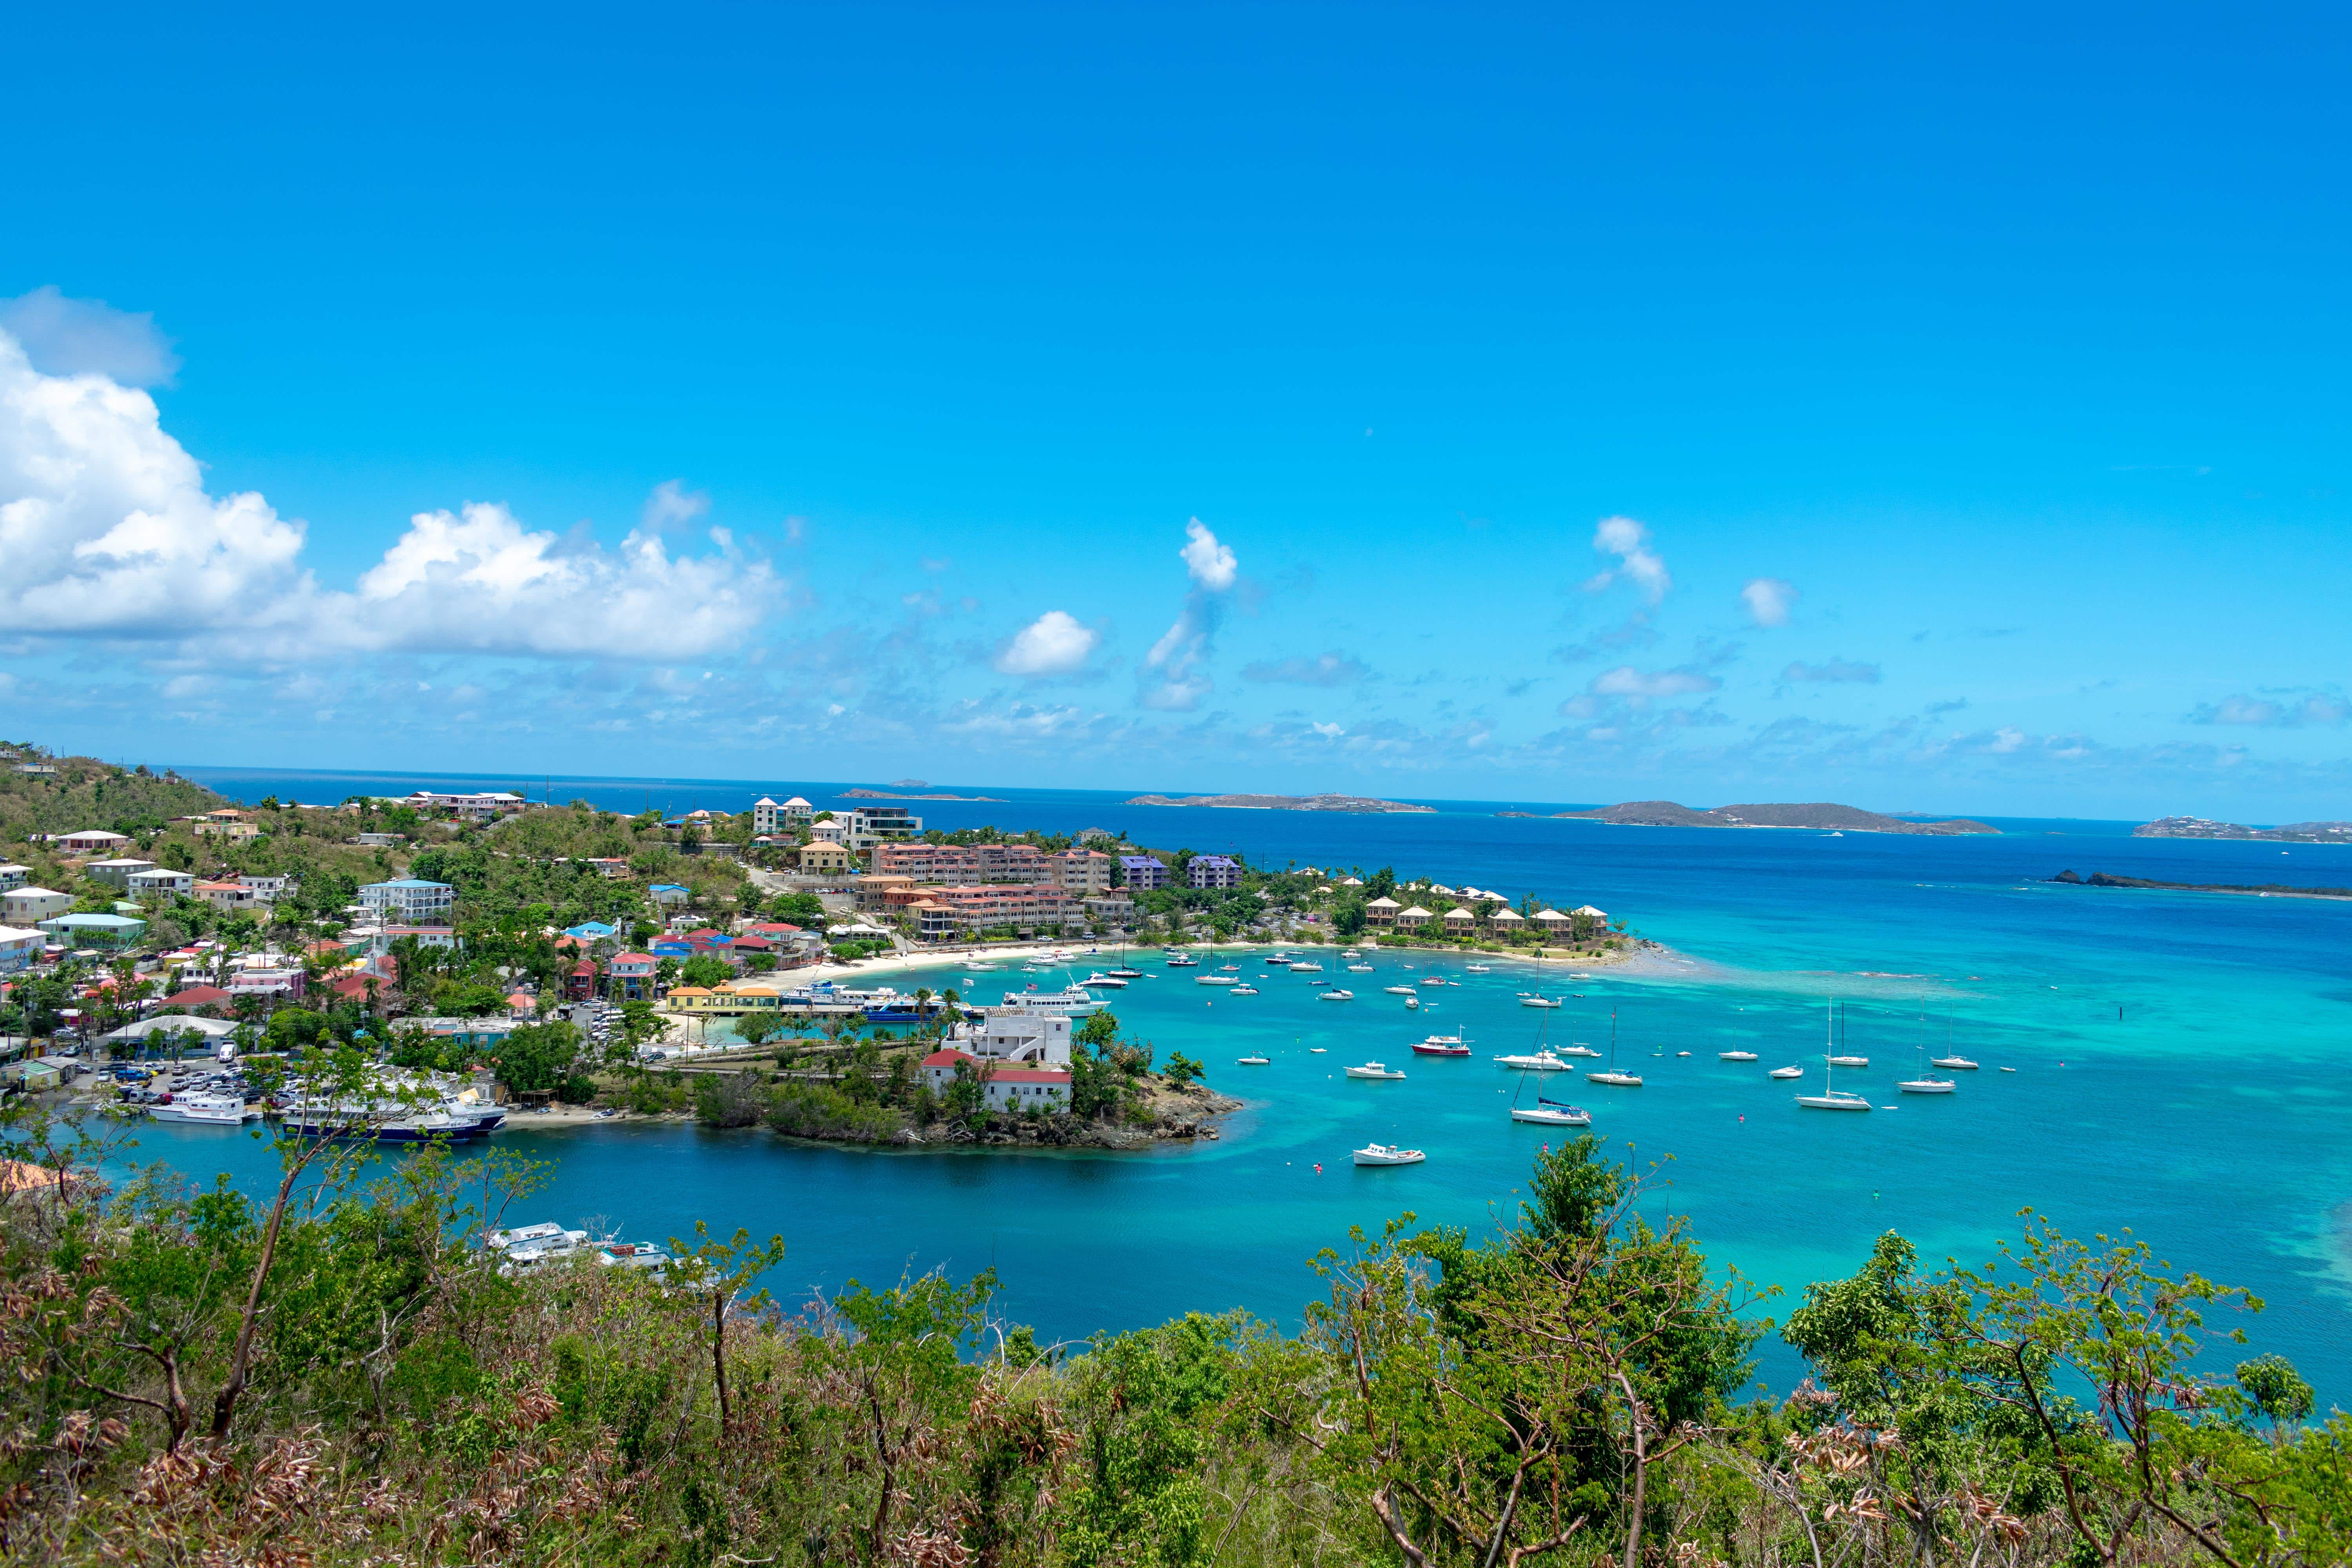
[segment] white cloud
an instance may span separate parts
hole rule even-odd
[[[671,479],[656,484],[641,510],[640,529],[646,533],[656,533],[694,521],[709,511],[710,502],[707,493],[686,491],[682,479]]]
[[[1801,596],[1801,591],[1786,581],[1775,578],[1755,578],[1743,586],[1740,595],[1755,625],[1759,627],[1778,627],[1786,624],[1796,603]]]
[[[100,301],[69,299],[52,284],[0,302],[0,331],[16,339],[35,368],[52,376],[100,375],[129,387],[167,384],[181,364],[168,339],[156,329],[151,313],[121,311]]]
[[[1717,678],[1689,669],[1643,671],[1631,666],[1622,666],[1595,677],[1588,689],[1594,696],[1624,698],[1637,701],[1646,701],[1663,698],[1711,692],[1719,689],[1722,683]]]
[[[1630,517],[1610,516],[1598,522],[1591,544],[1596,552],[1618,556],[1620,564],[1599,573],[1584,585],[1593,592],[1605,588],[1621,576],[1637,584],[1652,605],[1660,602],[1673,584],[1663,560],[1648,547],[1650,535],[1647,526]]]
[[[1193,582],[1211,593],[1223,593],[1233,587],[1237,573],[1237,556],[1230,547],[1221,544],[1213,531],[1195,517],[1187,523],[1188,543],[1179,552]]]
[[[19,634],[177,641],[263,658],[296,659],[342,651],[400,649],[559,657],[684,658],[736,647],[780,601],[782,586],[764,563],[740,558],[723,530],[709,530],[716,553],[673,557],[655,531],[638,530],[610,552],[586,535],[527,531],[503,505],[468,503],[458,512],[421,512],[350,594],[323,590],[302,563],[304,524],[279,517],[259,493],[209,496],[197,461],[163,430],[152,397],[97,372],[57,376],[36,369],[15,337],[0,331],[0,624]],[[698,515],[708,502],[672,483],[656,489],[646,516],[668,523]]]
[[[993,660],[994,668],[1003,673],[1020,676],[1040,676],[1066,673],[1081,668],[1099,642],[1099,634],[1063,610],[1051,610],[1014,635]]]
[[[2281,728],[2341,725],[2352,721],[2352,701],[2331,692],[2312,692],[2298,700],[2281,700],[2234,694],[2220,703],[2201,705],[2188,716],[2189,723]]]
[[[1790,663],[1781,673],[1780,679],[1785,682],[1835,683],[1878,683],[1882,667],[1834,658],[1822,664]]]

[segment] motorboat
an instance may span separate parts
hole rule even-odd
[[[1800,1066],[1790,1066],[1772,1069],[1767,1074],[1771,1079],[1793,1079],[1802,1077],[1804,1069]]]
[[[1468,1046],[1464,1043],[1458,1036],[1443,1036],[1432,1035],[1423,1041],[1412,1044],[1410,1048],[1415,1054],[1444,1057],[1466,1057],[1472,1054]]]
[[[1083,987],[1093,988],[1124,989],[1129,984],[1127,979],[1096,972],[1078,984]]]
[[[1103,972],[1108,978],[1124,981],[1143,978],[1143,972],[1130,967],[1121,966]]]
[[[1328,1047],[1308,1047],[1308,1054],[1327,1054]]]
[[[1421,1006],[1421,1003],[1417,995],[1408,995],[1405,999],[1404,1006],[1409,1010],[1418,1010]]]
[[[1737,1062],[1753,1062],[1759,1059],[1758,1053],[1743,1050],[1730,1050],[1718,1053],[1718,1060]]]
[[[1293,962],[1287,966],[1291,973],[1318,973],[1322,972],[1322,966],[1318,963],[1310,961]]]
[[[1165,962],[1165,967],[1177,968],[1198,967],[1198,960],[1184,954],[1178,953],[1170,955]]]
[[[1423,978],[1419,984],[1425,987],[1444,986],[1454,983],[1444,976],[1438,974],[1432,974]]]
[[[1426,1156],[1423,1151],[1377,1143],[1353,1151],[1353,1163],[1359,1166],[1398,1166],[1424,1163]]]
[[[1491,965],[1480,963],[1467,963],[1465,967],[1465,972],[1470,973],[1484,974],[1492,973]]]
[[[1386,1068],[1384,1064],[1377,1061],[1370,1061],[1360,1066],[1348,1067],[1343,1069],[1346,1076],[1354,1079],[1380,1080],[1402,1080],[1407,1076],[1402,1071]]]
[[[1599,1084],[1621,1087],[1642,1087],[1644,1079],[1639,1075],[1611,1068],[1586,1074],[1588,1080]]]
[[[190,1124],[236,1126],[260,1115],[259,1110],[249,1108],[243,1096],[199,1090],[176,1091],[147,1108],[150,1117],[155,1121]]]
[[[1286,952],[1278,951],[1264,958],[1263,962],[1269,966],[1286,967],[1293,963],[1292,957]]]
[[[1345,965],[1349,973],[1373,973],[1374,965],[1359,962],[1353,962]]]
[[[670,1259],[661,1248],[648,1244],[635,1244],[618,1241],[604,1243],[596,1250],[600,1266],[623,1268],[639,1271],[657,1273],[666,1268]]]
[[[1219,966],[1221,972],[1230,973],[1238,973],[1241,968],[1240,964],[1234,963],[1228,963]]]
[[[1388,994],[1412,996],[1416,994],[1416,987],[1408,984],[1401,984],[1388,986],[1383,988]]]
[[[1493,1059],[1498,1066],[1516,1070],[1541,1072],[1570,1070],[1572,1064],[1548,1048],[1530,1053],[1496,1056]]]
[[[1584,1042],[1577,1041],[1560,1049],[1560,1054],[1572,1057],[1593,1058],[1599,1058],[1602,1053]]]
[[[1948,1056],[1932,1059],[1932,1066],[1948,1070],[1979,1070],[1979,1063],[1961,1056]]]
[[[1232,995],[1256,995],[1260,994],[1257,988],[1244,984],[1234,985],[1228,994]]]
[[[1530,994],[1519,997],[1521,1006],[1543,1009],[1558,1009],[1564,1005],[1559,1000]]]
[[[1255,1067],[1270,1065],[1270,1058],[1261,1055],[1249,1055],[1236,1058],[1236,1065]]]
[[[1533,1107],[1514,1106],[1510,1108],[1511,1120],[1521,1122],[1566,1127],[1590,1127],[1592,1120],[1590,1112],[1577,1106],[1539,1097]]]
[[[1239,983],[1237,976],[1218,973],[1202,973],[1194,978],[1196,984],[1213,986],[1237,986]]]
[[[1347,1002],[1355,999],[1352,991],[1334,986],[1320,993],[1319,999],[1328,1002]]]
[[[1360,955],[1358,950],[1351,948],[1343,951],[1340,956],[1344,961],[1352,962],[1358,960]]]
[[[1102,1004],[1083,988],[1073,987],[1058,992],[1048,993],[1033,990],[1003,994],[1002,1005],[1005,1007],[1034,1014],[1072,1016],[1087,1014],[1097,1009]]]

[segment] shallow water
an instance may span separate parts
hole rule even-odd
[[[1401,1210],[1477,1228],[1509,1213],[1532,1152],[1559,1133],[1507,1121],[1517,1079],[1486,1058],[1550,1036],[1606,1045],[1613,1008],[1622,1062],[1648,1079],[1638,1090],[1549,1080],[1641,1164],[1667,1160],[1654,1206],[1686,1214],[1713,1258],[1786,1289],[1856,1268],[1880,1230],[1902,1229],[1928,1258],[1981,1262],[2031,1205],[2078,1233],[2131,1227],[2176,1264],[2256,1290],[2270,1309],[2248,1325],[2258,1348],[2284,1351],[2330,1401],[2352,1402],[2352,1142],[2344,1136],[2352,1027],[2352,905],[2302,900],[2083,889],[2042,881],[2062,868],[2199,881],[2352,882],[2352,850],[2128,839],[2116,824],[2011,823],[1998,839],[1634,828],[1450,813],[1371,818],[1119,807],[1099,796],[995,791],[1017,801],[956,811],[1008,826],[1124,826],[1148,842],[1403,869],[1611,910],[1686,960],[1596,974],[1569,1008],[1548,1014],[1517,1005],[1528,970],[1502,961],[1414,1015],[1381,991],[1405,965],[1398,955],[1348,981],[1356,1002],[1321,1004],[1309,982],[1244,958],[1263,994],[1233,998],[1159,966],[1110,1004],[1131,1032],[1207,1062],[1213,1084],[1250,1099],[1220,1142],[1134,1156],[859,1151],[794,1145],[763,1132],[615,1125],[504,1138],[557,1163],[551,1187],[520,1218],[601,1216],[633,1238],[684,1235],[695,1218],[784,1234],[792,1252],[769,1283],[788,1297],[933,1267],[1000,1269],[1011,1314],[1057,1338],[1240,1305],[1289,1325],[1314,1288],[1306,1257]],[[1818,1087],[1826,999],[1848,1009],[1846,1048],[1873,1057],[1869,1071],[1838,1079],[1892,1109],[1858,1116],[1801,1111],[1765,1068],[1813,1055],[1807,1087]],[[232,1133],[152,1127],[140,1152],[195,1172],[261,1170],[267,1151]],[[1923,1040],[1982,1062],[1948,1100],[1897,1096]],[[1374,1138],[1426,1148],[1425,1166],[1359,1172],[1347,1151]],[[1433,1031],[1471,1036],[1472,1059],[1411,1058],[1409,1042]],[[1403,1083],[1347,1081],[1339,1066],[1374,1057],[1405,1068]],[[1785,1386],[1794,1362],[1768,1351],[1760,1374]],[[1715,1059],[1737,1040],[1766,1059],[1740,1067]],[[1265,1069],[1232,1065],[1253,1048],[1275,1058]]]

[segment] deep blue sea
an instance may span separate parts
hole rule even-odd
[[[696,1219],[785,1236],[791,1254],[768,1283],[786,1298],[929,1268],[999,1269],[1010,1315],[1059,1339],[1240,1305],[1289,1326],[1316,1286],[1304,1260],[1400,1211],[1481,1228],[1510,1214],[1530,1155],[1551,1135],[1505,1117],[1517,1079],[1486,1058],[1549,1037],[1607,1044],[1613,1013],[1621,1058],[1648,1079],[1639,1090],[1552,1083],[1595,1113],[1596,1131],[1662,1176],[1652,1207],[1686,1215],[1713,1258],[1786,1294],[1756,1310],[1781,1318],[1806,1281],[1852,1271],[1882,1230],[1900,1229],[1932,1260],[1983,1261],[2032,1205],[2075,1232],[2133,1230],[2174,1263],[2254,1290],[2269,1307],[2246,1325],[2258,1347],[2288,1353],[2330,1402],[2352,1401],[2352,903],[2051,886],[2062,868],[2188,881],[2352,885],[2352,849],[2129,838],[2129,824],[1998,819],[1998,838],[1634,828],[1495,816],[1510,803],[1448,804],[1433,815],[1369,816],[1120,806],[1115,795],[940,785],[1006,802],[918,805],[933,826],[1125,829],[1143,842],[1326,867],[1380,868],[1604,908],[1678,956],[1580,983],[1510,963],[1438,992],[1418,1015],[1380,990],[1412,967],[1395,955],[1349,980],[1356,1002],[1320,1003],[1309,983],[1244,958],[1263,994],[1232,998],[1158,966],[1112,1005],[1131,1031],[1208,1063],[1213,1082],[1250,1100],[1219,1142],[1133,1156],[867,1152],[791,1145],[765,1133],[614,1126],[505,1139],[556,1163],[552,1184],[520,1218],[597,1219],[643,1240],[685,1234]],[[801,783],[389,776],[189,769],[233,795],[328,801],[425,787],[512,787],[615,807],[742,807],[762,792],[834,805],[840,786]],[[1840,1081],[1892,1108],[1860,1116],[1801,1111],[1763,1069],[1820,1054],[1830,998],[1847,1015],[1845,1045],[1874,1065]],[[196,1173],[261,1171],[267,1151],[233,1132],[151,1127],[140,1152]],[[1895,1095],[1925,1044],[1984,1064],[1945,1100]],[[1426,1148],[1424,1166],[1359,1172],[1347,1152],[1372,1138]],[[1412,1058],[1409,1042],[1437,1030],[1470,1037],[1471,1059]],[[1404,1082],[1348,1081],[1339,1066],[1375,1058],[1404,1066]],[[1517,991],[1580,993],[1559,1013],[1519,1007]],[[1767,1344],[1759,1374],[1784,1388],[1796,1363]],[[1741,1068],[1715,1058],[1737,1041],[1765,1059]],[[1264,1069],[1233,1065],[1252,1048],[1274,1058]]]

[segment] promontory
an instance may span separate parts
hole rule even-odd
[[[1132,805],[1158,805],[1352,813],[1364,814],[1434,812],[1433,806],[1332,794],[1307,796],[1248,794],[1177,797],[1153,794],[1133,797],[1122,804]]]
[[[1613,825],[1713,827],[1789,828],[1917,835],[1996,834],[2000,830],[1973,819],[1913,821],[1834,803],[1745,804],[1697,810],[1670,801],[1646,801],[1553,814],[1556,818],[1595,820]]]

